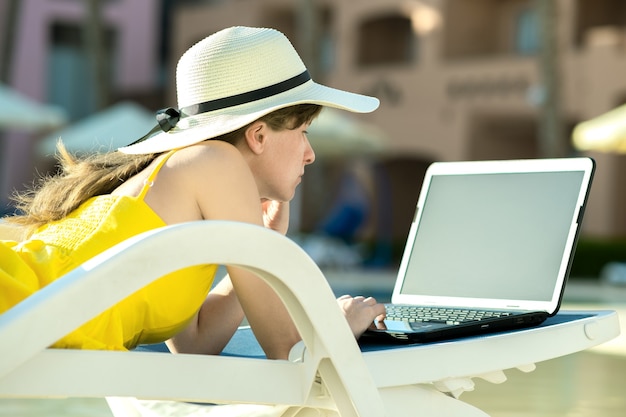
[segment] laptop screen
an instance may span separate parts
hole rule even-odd
[[[402,283],[395,291],[401,295],[416,295],[427,300],[431,298],[470,299],[469,304],[483,304],[488,307],[520,307],[527,303],[530,309],[558,300],[562,283],[567,272],[578,226],[579,213],[585,200],[590,173],[583,169],[545,170],[539,166],[526,171],[518,161],[512,164],[514,171],[491,169],[490,163],[469,163],[468,170],[460,173],[447,172],[444,166],[464,163],[446,163],[427,174],[401,269]],[[486,164],[486,172],[481,172],[480,164]]]

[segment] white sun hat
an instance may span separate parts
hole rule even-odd
[[[365,114],[376,109],[380,103],[377,98],[344,91],[315,83],[311,78],[304,64],[289,40],[279,31],[266,28],[232,27],[217,32],[192,46],[179,60],[176,71],[178,103],[179,109],[168,108],[157,112],[158,126],[134,144],[117,149],[123,153],[134,154],[158,153],[187,146],[231,132],[246,125],[275,110],[298,104],[316,104]]]

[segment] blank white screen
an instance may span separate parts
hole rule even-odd
[[[466,175],[445,175],[433,177],[422,210],[421,219],[407,267],[406,277],[400,293],[440,296],[547,301],[551,300],[574,215],[584,172],[519,173]]]

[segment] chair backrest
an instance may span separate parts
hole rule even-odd
[[[267,282],[283,300],[299,331],[307,350],[307,359],[330,392],[342,416],[384,416],[385,412],[382,400],[356,342],[328,284],[318,267],[306,253],[287,237],[265,228],[243,223],[220,221],[200,221],[169,226],[144,233],[119,244],[94,258],[36,293],[0,316],[0,379],[38,355],[58,339],[134,292],[166,274],[192,265],[205,264],[233,264],[249,269]]]

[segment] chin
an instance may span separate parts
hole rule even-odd
[[[295,188],[291,190],[276,197],[278,201],[287,202],[291,201],[295,196],[296,195],[296,191]]]

